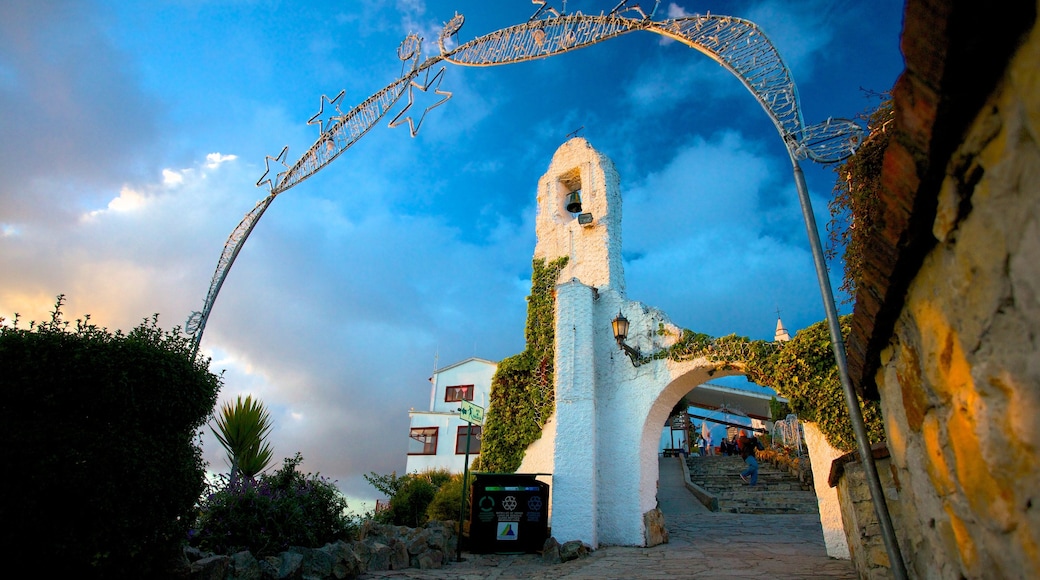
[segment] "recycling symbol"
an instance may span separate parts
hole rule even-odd
[[[486,512],[493,510],[494,506],[494,498],[487,496],[483,496],[479,502],[479,506],[481,511]]]
[[[517,506],[517,499],[513,496],[506,496],[502,501],[502,507],[508,511],[514,511]]]
[[[535,495],[529,498],[527,505],[529,511],[540,511],[543,505],[543,502],[540,496]]]

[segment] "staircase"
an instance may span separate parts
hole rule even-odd
[[[739,475],[747,466],[739,456],[689,456],[687,460],[691,481],[718,499],[719,511],[746,514],[818,514],[818,506],[815,494],[811,489],[805,491],[797,478],[768,464],[760,463],[758,484],[752,487],[742,481]]]

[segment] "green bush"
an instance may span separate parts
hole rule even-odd
[[[291,546],[318,547],[340,539],[347,540],[355,535],[357,524],[346,512],[347,502],[333,482],[316,474],[302,474],[295,469],[304,460],[298,452],[293,458],[286,458],[281,469],[274,473],[261,475],[258,482],[244,477],[232,481],[224,475],[201,503],[197,527],[192,533],[192,542],[205,550],[227,554],[246,549],[260,559],[286,550]]]
[[[460,516],[460,509],[462,505],[462,496],[463,474],[455,474],[440,486],[426,510],[426,517],[428,521],[442,521],[447,520],[458,521]],[[466,509],[463,513],[463,519],[469,518],[469,499],[474,477],[471,475],[467,483],[469,488],[466,495]]]
[[[364,478],[381,492],[389,496],[388,508],[375,514],[375,519],[383,523],[412,527],[420,527],[430,519],[427,513],[429,507],[442,487],[450,482],[454,476],[447,469],[432,469],[422,472],[408,474],[398,478],[395,473],[388,476],[380,476],[374,473]],[[447,519],[457,519],[458,500],[455,504],[456,515]]]
[[[198,498],[204,490],[205,464],[202,458],[200,432],[215,403],[222,380],[208,371],[208,361],[195,356],[190,339],[178,331],[162,332],[154,315],[126,335],[89,324],[89,316],[71,326],[60,317],[63,299],[60,295],[50,321],[24,329],[15,324],[0,327],[0,441],[4,442],[8,474],[0,491],[0,519],[3,523],[2,544],[25,561],[43,560],[54,575],[73,577],[145,577],[164,568],[187,534]]]

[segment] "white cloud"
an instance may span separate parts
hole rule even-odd
[[[673,2],[668,4],[667,11],[667,17],[670,19],[682,18],[687,17],[693,15],[684,8],[678,5]]]
[[[221,164],[236,160],[237,156],[232,154],[224,155],[218,152],[207,154],[206,159],[205,167],[209,169],[217,169]]]
[[[184,176],[183,172],[169,169],[163,169],[162,173],[163,179],[162,181],[165,186],[172,186],[181,185],[184,181]]]

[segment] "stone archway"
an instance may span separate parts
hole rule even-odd
[[[713,377],[745,374],[740,356],[718,352],[730,347],[724,340],[712,342],[674,326],[663,311],[626,298],[621,251],[621,204],[619,179],[612,162],[579,137],[562,145],[556,152],[547,173],[539,180],[536,259],[552,260],[567,257],[556,287],[554,373],[555,415],[543,430],[542,438],[528,449],[518,472],[552,473],[552,527],[554,536],[563,540],[580,540],[590,545],[646,545],[644,514],[655,509],[658,474],[657,449],[661,426],[680,397]],[[629,321],[628,343],[635,354],[628,356],[616,344],[610,322],[620,311]],[[566,203],[576,192],[580,196],[582,220],[567,209]]]

